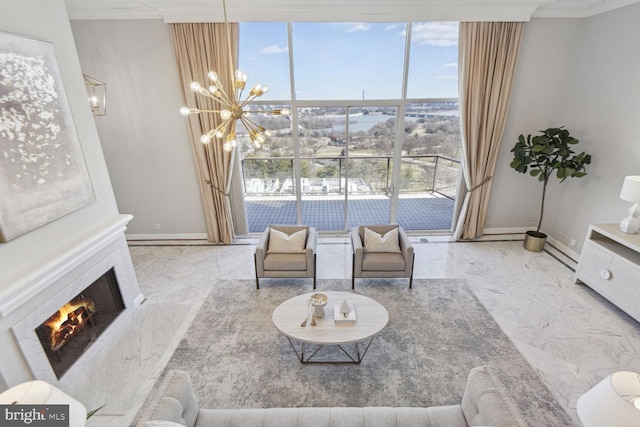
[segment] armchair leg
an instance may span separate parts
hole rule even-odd
[[[412,289],[413,274],[414,270],[415,262],[415,253],[413,253],[413,258],[412,263],[411,274],[409,280],[409,289]]]
[[[355,288],[355,253],[353,253],[352,256],[352,290],[356,289]]]
[[[255,254],[254,255],[254,265],[255,273],[256,285],[256,289],[259,289],[259,281],[257,269],[257,258]]]

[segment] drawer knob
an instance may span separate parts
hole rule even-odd
[[[611,272],[607,269],[602,269],[600,273],[601,277],[605,280],[609,280],[611,277]]]

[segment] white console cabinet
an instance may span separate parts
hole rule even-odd
[[[635,319],[640,321],[640,233],[628,234],[620,231],[618,224],[596,224],[589,227],[574,279],[576,283],[585,283]]]

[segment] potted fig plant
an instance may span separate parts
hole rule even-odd
[[[547,184],[553,173],[562,183],[567,177],[578,178],[586,176],[586,165],[591,164],[591,156],[583,152],[576,154],[571,148],[580,141],[570,135],[570,132],[563,127],[546,129],[535,136],[529,135],[525,138],[522,134],[511,151],[515,155],[509,166],[520,173],[527,173],[543,184],[538,226],[535,231],[527,231],[524,242],[524,246],[527,250],[539,252],[543,250],[547,235],[540,232],[544,211],[544,207]]]

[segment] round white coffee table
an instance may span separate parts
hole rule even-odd
[[[285,335],[301,363],[360,363],[365,355],[375,335],[385,327],[389,319],[388,312],[381,304],[370,298],[358,294],[347,292],[330,292],[323,292],[328,298],[328,304],[324,307],[325,317],[316,318],[316,326],[311,326],[311,315],[305,325],[301,326],[308,312],[308,300],[313,293],[304,294],[294,297],[285,301],[274,310],[272,317],[273,322],[277,329]],[[334,319],[334,304],[342,302],[344,299],[355,307],[356,319],[355,323],[336,323]],[[336,346],[349,358],[346,360],[326,360],[316,361],[311,359],[325,346]],[[313,344],[318,348],[313,348],[305,354],[305,344]],[[345,344],[354,344],[356,351],[349,351],[345,348]],[[359,344],[365,345],[362,352]]]

